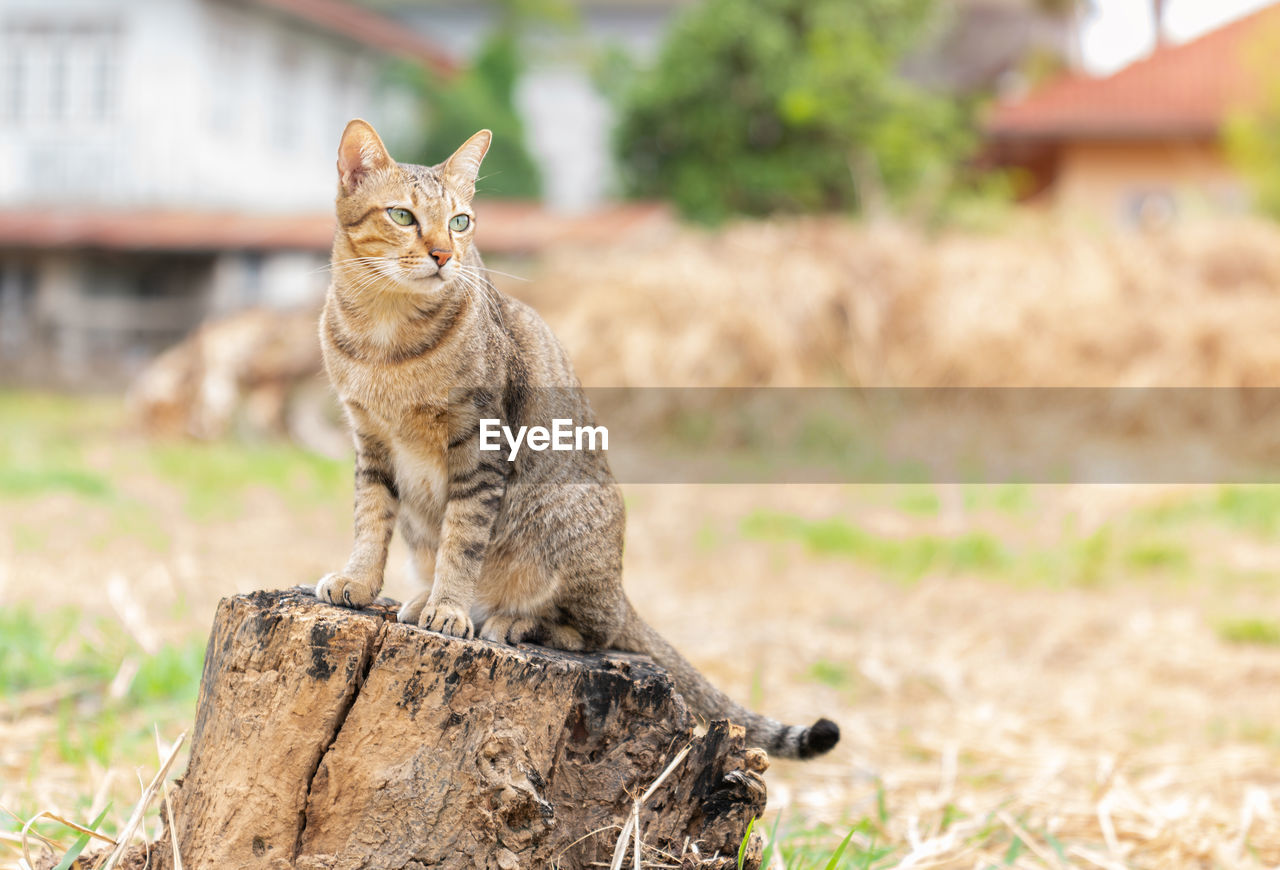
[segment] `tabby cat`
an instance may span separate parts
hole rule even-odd
[[[401,607],[399,620],[453,636],[507,643],[534,642],[566,650],[617,649],[647,653],[669,671],[686,702],[701,717],[730,719],[746,726],[748,742],[782,756],[808,758],[831,749],[839,739],[838,726],[824,718],[809,727],[789,726],[746,710],[717,689],[638,616],[621,587],[624,503],[601,450],[563,452],[520,450],[512,462],[506,450],[480,450],[481,419],[498,420],[514,429],[567,417],[577,425],[595,425],[568,357],[548,327],[531,308],[502,294],[490,284],[474,240],[473,198],[478,170],[492,138],[488,130],[477,132],[443,163],[430,167],[395,163],[370,124],[354,119],[341,138],[332,283],[319,326],[325,364],[353,430],[355,445],[355,547],[343,571],[321,578],[315,593],[323,601],[359,608],[371,604],[382,587],[389,542],[397,519],[417,575],[428,587]]]

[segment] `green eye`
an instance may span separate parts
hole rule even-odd
[[[403,226],[408,226],[415,223],[414,215],[408,210],[403,208],[389,208],[388,213],[391,219],[397,224]]]
[[[471,220],[469,216],[465,214],[458,214],[451,218],[449,222],[449,228],[455,232],[463,232],[469,227]]]

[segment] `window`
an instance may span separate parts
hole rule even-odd
[[[106,21],[49,20],[9,21],[0,32],[0,116],[8,123],[60,128],[98,124],[114,120],[116,108],[119,40],[118,26]]]
[[[240,131],[241,124],[240,111],[243,92],[246,60],[241,28],[236,20],[228,17],[220,17],[212,26],[210,40],[210,69],[213,76],[209,123],[212,131],[225,137],[232,137]]]
[[[11,124],[21,123],[24,111],[24,97],[26,90],[26,82],[25,53],[14,39],[4,39],[3,63],[0,67],[0,118]]]
[[[277,55],[270,123],[272,145],[279,150],[288,152],[295,150],[301,138],[302,114],[305,107],[302,100],[301,85],[302,56],[298,47],[291,39],[281,43]]]
[[[91,119],[97,122],[106,122],[114,119],[116,98],[116,61],[115,52],[112,47],[104,43],[96,47],[90,58],[91,76],[91,94],[89,112]]]
[[[331,113],[330,129],[325,131],[335,141],[349,120],[357,116],[358,112],[355,105],[355,64],[348,58],[340,56],[334,61],[328,95]]]
[[[67,119],[69,112],[69,65],[68,48],[64,40],[55,37],[49,41],[47,48],[48,82],[46,113],[48,119],[55,122],[62,122]]]

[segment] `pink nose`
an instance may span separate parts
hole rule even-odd
[[[434,249],[430,251],[430,256],[434,259],[439,267],[443,267],[448,262],[452,255],[452,251],[439,249]]]

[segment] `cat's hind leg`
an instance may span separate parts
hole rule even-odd
[[[571,651],[581,651],[587,648],[582,634],[570,625],[544,618],[537,619],[518,615],[498,614],[487,618],[480,632],[480,637],[495,642],[513,644],[530,642],[553,648]]]

